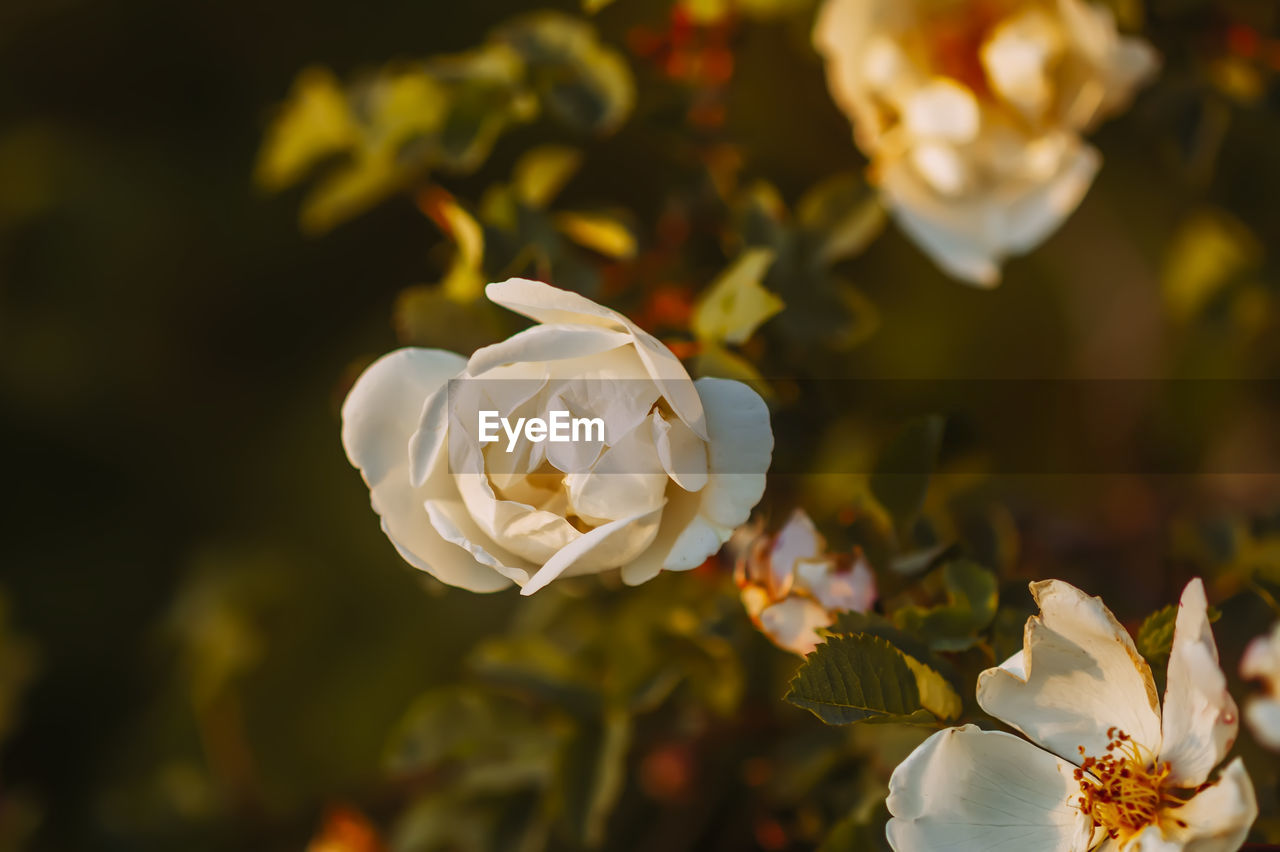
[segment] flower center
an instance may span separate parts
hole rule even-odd
[[[1156,762],[1155,757],[1122,731],[1111,727],[1106,733],[1110,739],[1104,756],[1096,757],[1086,755],[1083,746],[1078,747],[1084,763],[1073,772],[1083,794],[1078,799],[1079,808],[1089,815],[1095,826],[1105,830],[1105,836],[1119,841],[1122,849],[1147,826],[1158,823],[1167,809],[1176,808],[1185,803],[1167,783],[1171,770],[1168,762]],[[1175,817],[1174,822],[1184,828],[1185,823]]]

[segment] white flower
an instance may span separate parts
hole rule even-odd
[[[1099,153],[1081,139],[1081,133],[1125,106],[1136,88],[1158,67],[1155,54],[1145,41],[1119,36],[1111,11],[1091,0],[951,0],[826,0],[814,30],[814,43],[825,56],[829,89],[854,126],[856,141],[872,162],[871,172],[900,226],[949,274],[985,287],[997,284],[1005,257],[1030,251],[1056,229],[1082,200],[1099,166]]]
[[[1203,584],[1196,578],[1183,591],[1168,667],[1163,716],[1150,669],[1128,634],[1101,601],[1059,580],[1031,584],[1041,612],[1026,623],[1023,651],[978,678],[977,697],[982,709],[1025,734],[1031,743],[1008,733],[983,731],[974,726],[945,729],[930,737],[896,769],[890,781],[888,839],[897,852],[1004,850],[1011,852],[1120,852],[1230,852],[1239,848],[1258,812],[1254,790],[1242,762],[1236,758],[1211,782],[1208,777],[1234,743],[1238,727],[1235,705],[1227,690],[1207,616]]]
[[[757,627],[778,646],[801,655],[809,654],[823,639],[818,631],[833,624],[838,613],[848,611],[867,612],[876,600],[875,577],[859,550],[851,561],[826,552],[825,542],[807,515],[798,508],[784,527],[774,536],[763,535],[760,524],[740,529],[735,535],[741,538],[735,574],[745,608]]]
[[[1280,622],[1268,634],[1257,637],[1248,645],[1241,662],[1241,675],[1249,679],[1261,679],[1265,688],[1265,694],[1251,699],[1245,707],[1245,717],[1255,737],[1269,748],[1280,749]]]
[[[386,354],[361,375],[344,403],[342,439],[350,461],[361,470],[383,529],[405,561],[447,583],[482,593],[516,584],[528,595],[557,578],[620,569],[623,581],[635,586],[666,570],[691,570],[717,551],[762,496],[773,443],[768,411],[760,396],[742,383],[715,379],[692,381],[676,357],[661,343],[622,316],[579,295],[533,281],[514,279],[487,287],[486,294],[493,301],[540,323],[503,342],[476,351],[470,359],[442,350],[409,348]],[[510,453],[506,436],[493,444],[479,441],[479,411],[496,410],[504,417],[548,418],[551,411],[569,411],[575,417],[604,419],[605,442],[552,443],[520,437]]]

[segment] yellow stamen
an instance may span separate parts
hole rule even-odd
[[[1079,808],[1089,815],[1095,826],[1104,830],[1105,836],[1119,841],[1121,850],[1146,827],[1168,820],[1184,828],[1186,823],[1167,812],[1185,804],[1185,799],[1178,797],[1168,783],[1171,770],[1169,763],[1156,761],[1154,756],[1122,731],[1112,728],[1106,732],[1110,740],[1104,755],[1096,757],[1086,755],[1083,746],[1078,747],[1084,762],[1073,773],[1083,792],[1078,801]]]

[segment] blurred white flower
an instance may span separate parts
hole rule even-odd
[[[757,627],[778,646],[801,655],[809,654],[823,640],[819,630],[833,624],[838,613],[848,611],[867,612],[875,602],[876,591],[874,574],[859,551],[851,558],[827,553],[825,542],[805,513],[798,508],[784,527],[774,536],[764,535],[760,524],[744,527],[735,533],[737,557],[735,575],[745,608]]]
[[[1268,748],[1280,750],[1280,622],[1268,634],[1257,637],[1247,647],[1241,662],[1241,674],[1244,678],[1261,680],[1265,689],[1265,694],[1251,699],[1246,705],[1244,715],[1255,737]]]
[[[949,274],[981,286],[996,285],[1004,258],[1031,250],[1051,234],[1079,204],[1099,167],[1100,154],[1080,136],[1103,118],[1124,108],[1135,90],[1158,68],[1157,56],[1145,41],[1119,35],[1111,11],[1091,0],[826,0],[817,20],[813,40],[826,61],[828,84],[835,101],[853,123],[856,141],[871,160],[871,174],[900,226]]]
[[[1145,852],[1230,852],[1239,848],[1258,812],[1252,783],[1240,759],[1233,760],[1212,782],[1208,778],[1233,745],[1238,729],[1236,706],[1227,691],[1209,624],[1203,584],[1196,578],[1184,590],[1177,615],[1162,713],[1151,671],[1129,635],[1100,600],[1058,580],[1031,584],[1041,612],[1027,621],[1023,651],[978,677],[977,698],[983,710],[1023,733],[1030,740],[969,726],[945,729],[927,739],[895,771],[890,781],[888,839],[896,852],[987,852],[994,849],[1070,852],[1138,850]]]
[[[513,279],[486,287],[489,299],[540,323],[503,342],[477,350],[470,359],[442,350],[409,348],[386,354],[361,375],[344,403],[342,438],[349,460],[360,469],[385,532],[405,560],[446,583],[479,592],[497,591],[514,583],[529,595],[557,578],[620,569],[623,582],[639,585],[665,570],[693,569],[721,547],[762,496],[773,443],[768,409],[757,393],[739,382],[706,378],[693,382],[677,359],[662,343],[620,315],[576,294],[534,281]],[[506,438],[489,444],[479,441],[479,411],[496,410],[502,417],[548,418],[551,411],[569,411],[575,417],[604,419],[605,441],[548,443],[521,436],[511,452]]]

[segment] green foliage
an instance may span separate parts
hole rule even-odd
[[[905,534],[923,505],[930,478],[936,464],[946,420],[936,415],[910,421],[904,426],[878,458],[869,480],[870,491],[889,514],[900,534]]]
[[[1140,654],[1154,667],[1158,667],[1167,661],[1171,651],[1179,605],[1175,603],[1166,606],[1152,613],[1143,620],[1136,637],[1136,646]],[[1210,622],[1216,622],[1221,616],[1221,611],[1214,607],[1209,607],[1208,614]]]
[[[277,191],[296,184],[324,163],[333,164],[303,201],[299,219],[304,230],[319,234],[356,215],[388,196],[408,188],[435,170],[458,174],[471,173],[483,163],[500,135],[512,126],[530,121],[543,109],[576,130],[594,133],[612,132],[626,119],[636,99],[630,71],[620,54],[600,42],[591,24],[566,15],[548,12],[523,17],[498,29],[485,44],[471,52],[412,63],[390,64],[374,74],[341,86],[330,72],[314,67],[303,72],[269,128],[258,158],[255,181],[266,190]]]
[[[793,679],[785,698],[789,702],[811,712],[827,724],[836,725],[865,722],[929,723],[935,718],[924,706],[916,677],[902,652],[878,636],[854,634],[832,637],[809,655]]]
[[[957,651],[967,649],[980,641],[980,632],[986,629],[995,616],[998,603],[998,584],[995,575],[984,567],[970,561],[961,559],[948,563],[941,572],[945,589],[946,602],[932,607],[904,607],[894,612],[894,623],[901,629],[925,639],[932,649],[940,651]]]
[[[844,350],[866,339],[879,323],[874,308],[864,295],[835,271],[834,265],[860,254],[883,229],[884,211],[865,181],[855,175],[839,174],[815,184],[799,201],[792,215],[773,186],[759,181],[738,191],[730,198],[733,240],[744,246],[770,249],[775,259],[762,283],[767,290],[777,294],[788,307],[774,323],[789,344],[807,347],[817,343]]]

